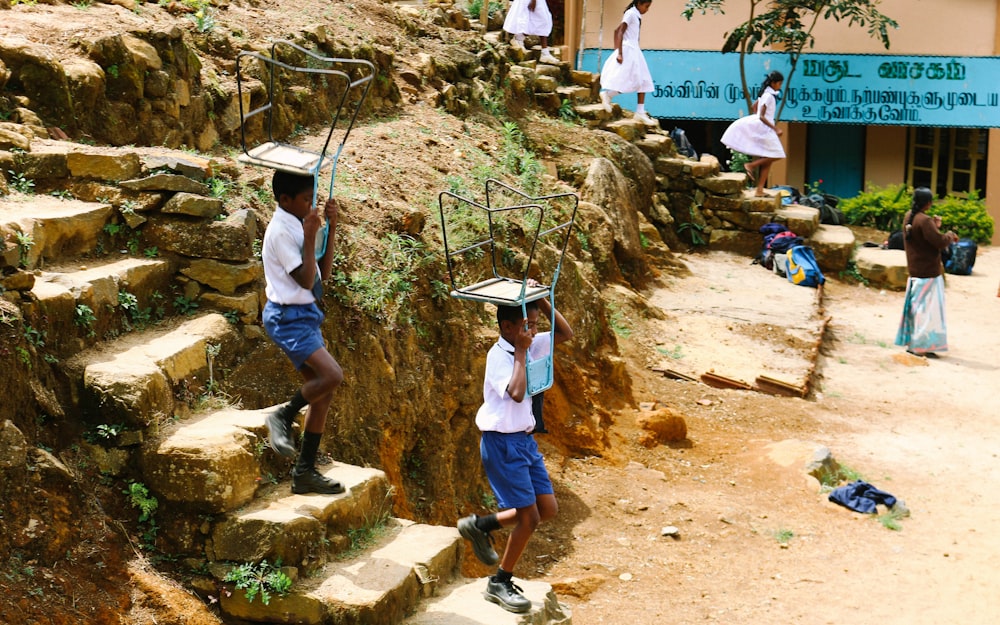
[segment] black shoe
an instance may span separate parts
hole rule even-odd
[[[496,578],[491,576],[488,580],[486,592],[483,594],[487,600],[497,604],[509,612],[518,613],[528,612],[532,606],[531,601],[524,597],[522,593],[522,589],[515,585],[512,581],[502,582],[496,581]]]
[[[493,548],[490,534],[480,529],[475,525],[476,515],[471,515],[459,520],[457,526],[461,536],[465,539],[471,542],[474,553],[479,560],[485,564],[490,565],[494,565],[499,561],[499,556]]]
[[[292,472],[292,492],[295,494],[305,494],[309,493],[324,494],[337,494],[342,493],[346,490],[339,482],[320,474],[314,467],[300,474]]]
[[[291,422],[284,419],[282,413],[282,408],[270,413],[266,418],[266,422],[269,432],[269,441],[271,448],[281,455],[288,457],[293,457],[296,451],[291,433]]]

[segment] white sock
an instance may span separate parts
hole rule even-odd
[[[636,109],[636,113],[637,115],[641,115],[645,113],[645,111],[644,104],[638,104]]]
[[[516,35],[515,36],[515,40],[516,40],[523,43],[525,36],[524,34],[518,34]]]
[[[613,98],[618,96],[619,94],[620,96],[620,92],[612,90],[607,90],[607,91],[609,98]]]
[[[544,47],[543,49],[542,47],[541,53],[542,55],[547,54],[549,53],[549,49],[548,47]]]

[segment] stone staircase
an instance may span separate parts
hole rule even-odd
[[[37,141],[26,151],[0,152],[0,162],[16,180],[32,180],[36,194],[13,193],[0,198],[0,295],[19,309],[25,328],[35,332],[34,347],[52,367],[54,386],[36,393],[51,415],[79,422],[78,431],[116,427],[117,437],[103,445],[79,440],[104,473],[143,484],[159,503],[156,551],[183,563],[185,572],[196,571],[188,585],[208,603],[215,597],[226,622],[361,623],[570,623],[570,617],[545,582],[523,584],[536,606],[526,615],[513,615],[482,599],[485,581],[461,578],[463,543],[455,527],[430,526],[391,516],[393,492],[383,471],[333,462],[319,468],[347,486],[345,494],[333,495],[291,495],[287,477],[291,463],[268,448],[265,416],[273,407],[251,410],[212,401],[220,372],[235,366],[263,335],[257,323],[262,271],[251,250],[256,231],[252,215],[225,215],[220,202],[210,196],[207,178],[227,163],[210,163],[177,151],[95,148],[56,141]],[[251,600],[224,577],[239,564],[277,563],[294,582],[289,592]],[[194,397],[208,398],[200,410]]]

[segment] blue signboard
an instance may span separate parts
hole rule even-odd
[[[784,106],[779,119],[794,122],[979,128],[1000,127],[1000,57],[957,57],[833,54],[802,54],[789,88],[782,91]],[[740,81],[738,54],[707,51],[647,50],[644,54],[653,76],[654,91],[646,95],[646,108],[651,116],[675,119],[732,120],[748,113]],[[789,76],[788,55],[776,52],[759,52],[746,56],[747,85],[756,93],[765,75],[775,69]],[[581,69],[599,73],[598,59],[603,63],[613,52],[608,50],[587,49],[584,53]],[[619,101],[628,108],[635,102],[635,95],[622,95]]]

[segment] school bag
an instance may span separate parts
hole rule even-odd
[[[688,139],[684,130],[676,127],[670,131],[670,137],[674,144],[676,151],[680,154],[693,159],[697,159],[699,156]]]
[[[804,241],[801,237],[790,231],[786,231],[775,234],[769,241],[765,236],[767,250],[770,249],[776,254],[781,254],[786,252],[793,247],[802,245]]]
[[[825,282],[825,278],[817,263],[814,253],[811,247],[803,245],[798,245],[789,249],[786,254],[787,260],[787,279],[791,282],[802,286],[817,287]]]
[[[948,249],[949,253],[949,257],[945,260],[945,269],[946,273],[958,275],[971,275],[976,258],[977,244],[972,239],[962,238],[958,242],[950,244]]]

